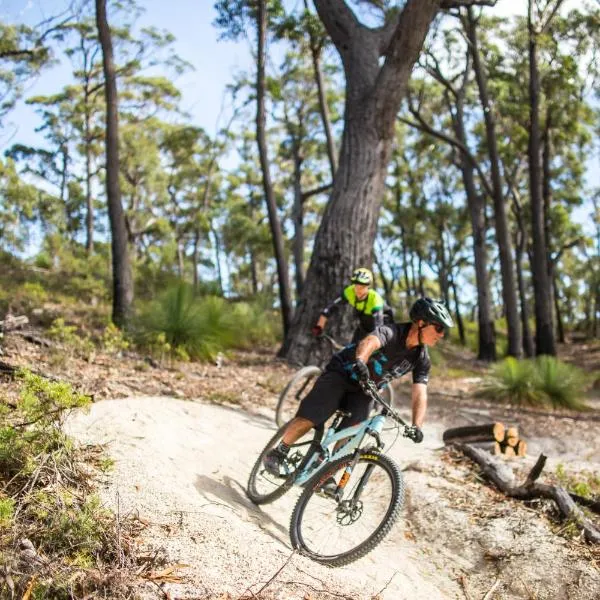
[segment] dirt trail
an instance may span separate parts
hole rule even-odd
[[[273,422],[266,417],[211,404],[160,397],[138,397],[94,403],[89,414],[77,414],[69,421],[69,430],[81,443],[105,443],[116,464],[101,492],[106,502],[122,514],[134,511],[151,523],[142,536],[146,549],[163,549],[169,561],[189,565],[179,571],[183,581],[166,585],[172,599],[253,597],[283,567],[279,575],[260,593],[262,598],[310,600],[340,598],[401,600],[479,598],[494,586],[491,598],[563,598],[587,600],[600,597],[598,565],[585,552],[552,532],[549,522],[530,509],[505,499],[476,480],[469,466],[449,462],[440,450],[443,422],[431,418],[425,428],[425,442],[418,446],[400,438],[389,453],[406,468],[405,477],[409,492],[404,516],[377,550],[350,566],[333,570],[291,553],[288,529],[290,513],[299,494],[295,489],[271,505],[255,507],[243,492],[251,465],[273,431]],[[149,598],[154,593],[150,585],[146,590]]]

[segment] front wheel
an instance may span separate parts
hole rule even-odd
[[[267,453],[279,444],[287,427],[285,423],[269,441],[256,460],[249,477],[246,493],[250,500],[256,504],[263,504],[272,502],[282,496],[292,487],[295,476],[301,470],[318,447],[323,435],[323,427],[312,429],[293,444],[290,448],[287,459],[282,468],[282,476],[277,477],[266,471],[263,465],[263,461]]]
[[[380,543],[390,530],[399,515],[404,499],[404,484],[398,465],[388,457],[375,451],[362,453],[345,485],[336,498],[332,493],[330,486],[324,485],[332,476],[338,486],[351,462],[353,456],[346,456],[332,462],[312,477],[306,485],[296,505],[291,518],[290,531],[292,546],[303,554],[318,562],[331,566],[340,566],[348,564],[367,554]]]
[[[320,368],[316,366],[307,366],[302,368],[296,373],[292,377],[283,390],[280,395],[276,409],[275,420],[278,427],[290,421],[295,415],[301,401],[311,389],[313,384],[316,379],[322,372]]]

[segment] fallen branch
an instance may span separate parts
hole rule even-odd
[[[596,527],[583,513],[565,489],[561,487],[538,483],[536,481],[544,468],[547,457],[541,454],[523,484],[517,486],[513,485],[514,475],[508,467],[490,454],[467,444],[454,444],[458,449],[481,467],[484,476],[493,482],[497,488],[510,497],[522,500],[530,500],[540,498],[552,499],[556,503],[563,518],[574,521],[582,530],[586,541],[596,544],[600,544],[600,532]]]

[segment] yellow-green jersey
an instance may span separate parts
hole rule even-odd
[[[360,322],[360,328],[365,334],[384,324],[384,314],[385,302],[381,295],[374,290],[370,289],[366,297],[361,300],[358,299],[355,292],[354,285],[348,285],[336,299],[323,309],[322,314],[328,317],[339,308],[342,304],[350,304],[355,310]]]

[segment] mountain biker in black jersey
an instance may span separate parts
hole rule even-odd
[[[380,388],[392,379],[412,371],[413,377],[412,394],[412,429],[409,436],[417,444],[423,440],[422,426],[425,418],[427,403],[427,386],[431,364],[427,348],[436,344],[454,324],[446,306],[441,302],[423,296],[414,303],[409,312],[411,322],[383,325],[361,340],[358,345],[350,344],[334,355],[307,395],[302,401],[294,418],[288,425],[278,446],[267,453],[263,463],[268,472],[277,476],[281,475],[280,468],[285,461],[291,445],[312,428],[322,424],[341,408],[352,414],[340,423],[340,430],[367,419],[370,411],[371,400],[358,383],[371,378]]]
[[[328,319],[341,305],[346,304],[353,306],[359,319],[359,324],[355,330],[351,342],[355,343],[376,328],[386,323],[393,321],[393,314],[390,307],[386,305],[381,295],[370,287],[373,282],[373,274],[369,269],[361,267],[354,270],[350,280],[351,284],[343,289],[340,295],[323,309],[316,324],[312,328],[312,334],[316,337],[320,336],[323,332]]]

